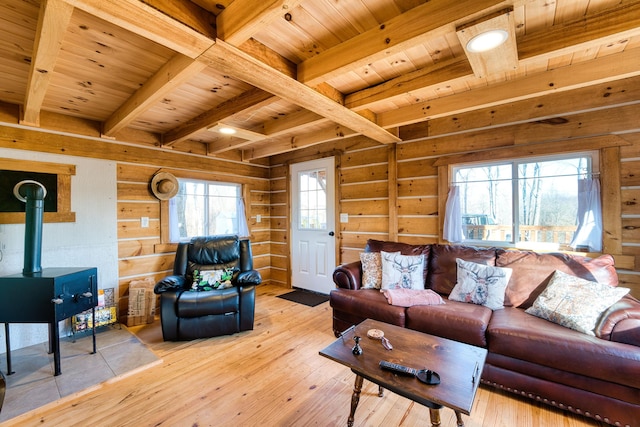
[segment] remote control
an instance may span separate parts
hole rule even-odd
[[[409,367],[382,360],[384,361],[379,361],[379,366],[383,369],[389,370],[397,373],[406,375],[410,375],[414,376],[417,372],[417,370]]]

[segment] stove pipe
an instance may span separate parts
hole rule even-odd
[[[35,181],[23,181],[14,186],[14,195],[20,200],[26,202],[25,241],[23,275],[32,276],[42,272],[41,261],[43,220],[45,189],[43,185]]]

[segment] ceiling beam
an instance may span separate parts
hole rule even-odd
[[[431,0],[404,13],[370,30],[363,33],[306,60],[298,65],[298,80],[312,86],[347,72],[360,69],[368,64],[385,58],[401,52],[407,48],[425,42],[430,38],[455,31],[455,26],[470,15],[505,3],[498,0],[461,0],[457,1],[443,0]]]
[[[77,8],[116,25],[193,59],[195,59],[214,44],[216,35],[213,27],[207,27],[209,17],[201,10],[196,14],[190,15],[184,10],[190,2],[186,0],[181,0],[174,2],[167,0],[154,2],[154,7],[139,0],[63,0]],[[173,17],[169,13],[178,14],[185,20],[189,17],[189,26]],[[161,8],[162,4],[168,9],[165,13]],[[184,11],[180,14],[176,13],[177,8]],[[186,6],[180,9],[175,3]],[[199,32],[207,29],[206,33]]]
[[[313,132],[305,133],[300,136],[284,138],[276,140],[266,140],[258,146],[253,146],[242,151],[242,156],[243,162],[266,157],[323,143],[346,138],[358,135],[358,133],[338,125],[334,124]]]
[[[600,45],[619,38],[640,33],[640,0],[632,3],[621,5],[614,8],[521,37],[518,41],[518,55],[522,61],[535,60],[544,57],[551,57],[563,50],[573,50],[562,40],[566,37],[575,43],[589,46]],[[467,58],[455,58],[448,61],[435,64],[413,72],[404,74],[396,78],[375,86],[345,96],[344,105],[356,111],[366,108],[380,101],[388,101],[394,97],[405,96],[411,92],[417,92],[431,87],[435,88],[447,82],[459,79],[463,81],[474,74]],[[302,112],[291,118],[293,122],[289,124],[289,118],[281,120],[265,123],[265,134],[275,136],[291,130],[302,129],[306,126],[316,125],[324,119],[320,116]],[[405,15],[402,22],[411,22],[412,18]],[[321,75],[321,80],[328,77]],[[330,65],[332,59],[327,58]]]
[[[224,127],[230,127],[237,130],[235,134],[227,136],[221,135],[221,137],[215,141],[207,143],[207,153],[214,155],[227,151],[240,149],[253,143],[258,140],[264,140],[265,135],[260,133],[238,128],[234,126],[227,126],[220,122],[219,124],[208,130],[215,133],[217,129]]]
[[[103,123],[103,134],[106,136],[112,136],[120,130],[127,126],[141,114],[151,107],[168,93],[205,69],[206,65],[183,55],[178,53],[166,63],[148,80],[123,104]]]
[[[569,119],[573,115],[605,110],[640,103],[640,76],[577,89],[567,92],[552,93],[528,99],[482,109],[474,110],[465,113],[439,118],[402,127],[400,131],[400,137],[405,141],[425,140],[447,136],[458,136],[465,133],[474,133],[484,130],[495,130],[511,125],[557,118]]]
[[[268,121],[263,124],[266,136],[273,137],[296,131],[302,131],[311,124],[316,125],[329,122],[327,119],[318,114],[305,110],[301,110],[290,114],[283,118],[273,119]]]
[[[294,64],[262,44],[252,39],[242,44],[239,49],[259,60],[276,70],[290,77],[295,79],[296,68]],[[205,113],[190,121],[186,126],[182,126],[173,130],[165,135],[165,145],[171,145],[186,140],[192,135],[217,124],[221,120],[227,119],[220,116],[221,110],[216,106],[209,114]],[[237,102],[232,107],[229,112],[233,116],[243,112],[248,114],[252,111],[256,110],[256,106],[245,102],[249,100],[253,97],[258,96],[254,101],[261,107],[265,107],[280,100],[279,98],[260,90],[250,91],[236,99]],[[246,109],[244,111],[236,109],[241,105],[245,105]],[[206,62],[198,61],[204,66]]]
[[[503,104],[555,92],[565,91],[640,75],[640,47],[619,53],[595,59],[585,63],[580,63],[536,74],[519,79],[504,82],[445,97],[435,99],[379,114],[377,119],[385,127],[399,126],[487,107]],[[617,64],[613,68],[610,64]]]
[[[532,61],[555,56],[561,53],[566,53],[601,45],[633,35],[640,35],[640,1],[634,1],[631,8],[626,4],[599,13],[522,36],[518,40],[518,55],[520,62]],[[447,81],[468,78],[474,73],[466,59],[454,59],[447,63],[436,64],[393,79],[376,86],[350,94],[345,97],[345,106],[352,109],[365,108],[378,101],[388,101],[395,96],[404,96],[408,93],[418,91],[427,87],[440,85]],[[572,40],[574,44],[569,46],[564,39]]]
[[[599,12],[591,14],[575,20],[559,24],[534,33],[521,36],[518,40],[518,54],[521,59],[539,56],[543,51],[550,57],[586,49],[640,34],[640,1],[626,2]]]
[[[532,111],[537,111],[540,116],[536,118],[561,114],[566,111],[597,110],[614,102],[618,104],[635,103],[640,89],[640,84],[636,84],[638,77],[626,79],[620,81],[603,83],[595,87],[587,86],[575,89],[576,98],[584,100],[577,106],[574,97],[569,97],[548,87],[549,75],[545,72],[547,79],[543,79],[541,95],[536,97],[532,95],[512,102],[503,108],[493,106],[480,111],[474,107],[469,109],[463,116],[452,110],[438,116],[400,130],[400,137],[404,140],[416,139],[416,134],[425,139],[441,137],[448,132],[452,134],[475,131],[483,127],[494,128],[520,122],[524,123],[537,119],[530,116]],[[259,147],[243,150],[243,160],[249,160],[279,154],[289,150],[301,148],[321,143],[318,139],[325,137],[332,138],[326,141],[336,140],[333,134],[314,133],[314,140],[300,139],[284,140],[270,143]],[[497,89],[490,87],[474,90],[451,96],[456,98],[459,105],[465,101],[480,98]],[[588,75],[589,70],[578,70],[576,65],[562,72],[563,78],[570,78],[573,74]],[[514,93],[524,82],[514,81],[504,85],[502,89],[505,93]],[[628,69],[635,69],[635,63],[626,65]],[[415,132],[410,131],[415,125],[421,128]],[[456,114],[456,120],[452,122],[451,114]],[[474,117],[474,122],[470,121],[465,117]],[[639,56],[632,53],[629,57]]]
[[[237,47],[261,31],[267,28],[274,20],[282,18],[286,13],[292,11],[294,7],[299,4],[302,0],[233,0],[217,17],[216,22],[218,38]]]
[[[277,71],[242,51],[219,39],[214,46],[203,54],[201,59],[221,72],[229,74],[245,82],[262,89],[290,102],[322,116],[381,143],[390,143],[399,142],[399,138],[371,121],[337,103],[307,86]]]
[[[207,129],[221,121],[231,121],[237,115],[247,113],[261,108],[272,103],[274,98],[272,94],[259,89],[255,88],[241,94],[218,105],[210,110],[206,111],[183,125],[171,130],[163,135],[163,146],[169,146],[187,139],[192,135]]]
[[[36,35],[26,90],[23,113],[21,123],[26,125],[39,126],[40,112],[49,84],[50,79],[62,45],[62,41],[67,30],[74,8],[60,0],[43,0],[40,6]]]
[[[551,57],[560,49],[568,48],[561,39],[567,34],[576,43],[590,43],[590,46],[603,44],[610,40],[625,36],[630,33],[638,34],[640,26],[640,9],[624,5],[618,7],[526,36],[519,43],[520,57],[525,60],[535,60],[545,56]],[[395,96],[405,96],[409,92],[418,91],[430,87],[436,87],[456,79],[465,79],[474,74],[467,59],[461,58],[434,65],[399,77],[368,89],[345,96],[345,105],[356,111],[367,107],[378,101],[386,101]],[[316,125],[325,119],[312,113],[301,112],[293,117],[290,124],[288,119],[265,123],[265,134],[273,137],[291,130],[302,129],[306,126]],[[540,37],[545,39],[544,43],[537,42]],[[609,25],[611,21],[617,23],[613,27]],[[589,37],[598,37],[594,42]],[[549,32],[556,35],[549,37]],[[640,4],[640,0],[633,3]],[[283,147],[287,143],[280,143]],[[260,152],[267,152],[266,148]],[[537,47],[532,50],[532,45]],[[623,16],[630,19],[622,19]]]

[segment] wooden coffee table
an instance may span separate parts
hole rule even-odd
[[[356,375],[348,426],[352,427],[364,378],[380,386],[381,397],[383,388],[428,407],[430,412],[432,426],[440,426],[440,409],[445,406],[455,411],[458,426],[464,426],[461,414],[469,415],[473,404],[487,353],[486,349],[451,340],[438,337],[373,320],[368,319],[363,322],[345,331],[342,336],[324,349],[320,351],[321,355],[349,367]],[[439,385],[426,385],[413,376],[399,375],[380,368],[379,363],[382,359],[387,361],[417,369],[427,368],[438,373],[441,381]],[[371,329],[381,329],[393,347],[392,351],[385,349],[380,340],[368,338],[366,333]],[[362,355],[354,355],[352,350],[355,344],[354,336],[362,337],[359,342],[362,351]]]

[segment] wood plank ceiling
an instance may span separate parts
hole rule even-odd
[[[640,1],[598,0],[223,0],[3,0],[0,9],[0,101],[20,106],[20,123],[38,128],[43,111],[97,122],[104,137],[115,141],[147,143],[131,137],[133,131],[153,134],[161,146],[188,152],[196,145],[212,156],[234,156],[249,161],[357,134],[365,135],[385,145],[405,140],[419,128],[427,136],[429,120],[560,91],[569,90],[640,75]],[[517,66],[501,66],[496,59],[484,59],[486,73],[472,67],[455,30],[506,12],[516,37]],[[227,125],[239,131],[235,136],[225,136],[216,130]]]

